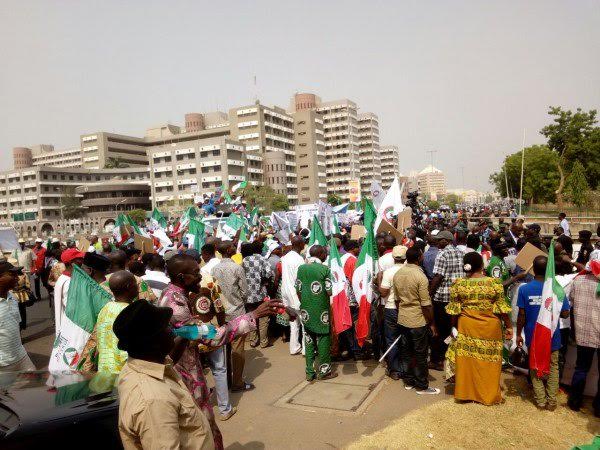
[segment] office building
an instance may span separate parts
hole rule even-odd
[[[294,120],[294,136],[296,151],[296,159],[297,167],[299,204],[306,204],[315,203],[320,200],[327,201],[327,186],[326,157],[323,126],[323,121],[314,108],[319,99],[313,94],[296,94],[291,100],[290,113]]]
[[[373,182],[382,183],[382,179],[381,160],[379,138],[379,126],[378,117],[375,113],[366,112],[358,115],[358,133],[360,169],[361,192],[368,192]]]
[[[72,168],[82,166],[81,148],[77,147],[61,150],[55,150],[53,145],[42,144],[33,146],[29,148],[21,147],[13,148],[13,167],[16,169],[23,169],[36,166]]]
[[[296,167],[296,157],[294,135],[294,119],[283,108],[266,106],[257,101],[255,104],[231,109],[229,113],[229,123],[230,137],[245,146],[247,156],[252,156],[252,166],[249,166],[247,172],[248,176],[247,181],[254,185],[269,185],[278,193],[286,195],[291,206],[298,202],[298,191]]]
[[[399,163],[400,163],[398,146],[392,145],[380,146],[381,170],[381,184],[384,189],[389,189],[395,177],[400,177]]]
[[[430,199],[437,200],[437,196],[442,196],[446,194],[446,178],[444,173],[440,170],[430,165],[416,175],[417,188],[420,194],[425,196]]]

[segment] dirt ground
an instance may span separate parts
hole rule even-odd
[[[227,422],[219,422],[226,448],[234,450],[271,448],[280,449],[384,448],[486,448],[479,439],[493,437],[498,445],[485,445],[493,447],[538,448],[568,448],[567,441],[537,440],[536,436],[558,435],[567,427],[572,435],[580,437],[578,444],[592,442],[584,437],[600,432],[600,423],[587,412],[577,414],[570,411],[562,404],[555,413],[537,411],[530,402],[528,387],[520,380],[514,383],[512,374],[504,377],[508,387],[507,404],[494,407],[454,404],[451,387],[444,385],[441,372],[430,372],[431,385],[442,389],[442,394],[435,396],[418,396],[412,391],[404,390],[402,383],[385,377],[377,387],[367,408],[360,413],[332,412],[313,407],[286,408],[274,405],[304,381],[304,360],[302,356],[290,356],[288,345],[278,340],[273,347],[265,349],[246,349],[246,379],[257,386],[253,391],[231,395],[231,401],[238,409],[238,413]],[[48,302],[41,302],[28,309],[30,327],[23,333],[25,345],[37,367],[42,368],[47,365],[54,334]],[[331,384],[324,391],[321,403],[328,403],[335,407],[335,399],[345,400],[336,390],[344,388],[343,383],[375,384],[381,379],[382,369],[352,363],[338,366],[338,385]],[[532,424],[527,428],[532,433],[527,442],[510,439],[511,431],[524,424]],[[471,439],[464,422],[477,421],[479,425],[477,439]],[[548,419],[550,413],[559,418],[556,430],[552,428]],[[430,428],[431,421],[448,425],[444,428]],[[426,437],[433,432],[433,438]]]

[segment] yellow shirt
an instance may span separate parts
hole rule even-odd
[[[119,410],[119,430],[124,449],[214,449],[214,441],[208,420],[196,404],[179,375],[172,367],[172,362],[168,357],[165,365],[137,359],[129,358],[121,372],[118,387],[120,401]]]

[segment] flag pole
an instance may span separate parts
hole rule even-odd
[[[523,129],[523,134],[522,151],[521,172],[520,181],[520,185],[519,206],[519,215],[523,214],[522,213],[522,201],[523,187],[524,169],[524,165],[525,143],[525,129]]]

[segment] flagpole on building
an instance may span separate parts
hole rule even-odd
[[[522,213],[522,201],[523,187],[524,169],[524,165],[525,143],[525,128],[523,131],[522,152],[521,170],[520,183],[519,207],[519,215],[523,214]]]

